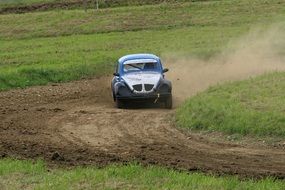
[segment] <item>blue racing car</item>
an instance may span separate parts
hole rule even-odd
[[[160,58],[152,54],[134,54],[130,55],[127,55],[119,59],[116,68],[113,79],[111,83],[111,87],[114,101],[115,101],[118,108],[123,108],[126,103],[131,101],[142,102],[164,103],[166,108],[171,109],[172,107],[172,86],[171,82],[165,79],[164,73],[168,71],[168,68],[163,69],[162,64]]]

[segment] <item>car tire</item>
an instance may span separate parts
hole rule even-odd
[[[172,109],[172,96],[171,95],[166,99],[165,104],[165,108],[170,109]]]
[[[124,105],[122,101],[117,99],[116,102],[116,107],[120,109],[121,109],[125,106]]]

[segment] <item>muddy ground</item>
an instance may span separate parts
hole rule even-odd
[[[273,176],[284,179],[285,175],[285,153],[284,146],[274,147],[249,144],[243,145],[226,142],[214,142],[209,139],[186,132],[176,128],[172,121],[174,110],[168,110],[156,108],[115,109],[110,93],[110,77],[97,78],[62,84],[58,84],[0,92],[0,157],[28,158],[32,159],[43,158],[50,164],[71,166],[76,165],[90,165],[103,166],[110,163],[119,162],[137,161],[144,164],[155,164],[186,171],[200,171],[218,174],[237,174],[242,177],[256,177]]]

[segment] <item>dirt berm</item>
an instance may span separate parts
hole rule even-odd
[[[0,93],[0,155],[4,157],[27,158],[37,159],[42,158],[51,164],[72,166],[73,165],[92,165],[103,166],[109,163],[118,162],[137,161],[143,164],[156,164],[182,170],[191,171],[196,170],[218,174],[237,174],[242,177],[253,177],[274,176],[280,178],[285,178],[285,154],[284,147],[273,147],[258,145],[241,145],[224,142],[214,142],[206,138],[182,131],[176,128],[171,121],[174,111],[156,108],[124,109],[116,109],[113,104],[109,89],[110,77],[105,77],[97,79],[83,80],[76,82],[15,90]]]
[[[84,9],[84,6],[85,7],[89,9],[94,9],[96,6],[96,2],[93,0],[87,0],[85,3],[84,0],[59,0],[55,1],[45,2],[40,2],[26,5],[22,4],[11,5],[7,5],[1,9],[0,7],[0,14],[19,13],[24,13],[40,11],[44,11],[58,9],[79,9],[77,8]],[[156,4],[169,2],[172,3],[176,1],[174,0],[138,0],[134,1],[122,0],[106,0],[102,1],[102,0],[99,3],[99,7],[102,8],[115,7],[122,6],[141,5]]]

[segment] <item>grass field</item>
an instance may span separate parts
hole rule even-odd
[[[281,190],[285,188],[285,182],[269,178],[257,181],[249,180],[240,181],[235,177],[220,177],[208,176],[198,173],[193,173],[189,174],[184,172],[179,172],[155,166],[143,167],[137,164],[131,164],[123,166],[112,165],[102,169],[92,168],[76,168],[71,170],[69,169],[56,169],[48,170],[42,161],[38,161],[34,163],[27,161],[19,161],[8,159],[2,159],[0,162],[0,184],[3,189],[178,189],[203,189],[203,190],[207,189],[211,190],[215,189],[219,190],[224,189],[236,189],[240,190],[247,189],[253,189],[264,190],[268,189]]]
[[[208,27],[206,28],[196,28],[190,29],[186,28],[180,29],[160,31],[149,31],[118,33],[114,33],[91,35],[83,35],[54,38],[38,38],[26,40],[22,40],[2,41],[1,53],[0,74],[0,89],[7,89],[15,87],[21,87],[40,84],[45,84],[49,82],[58,82],[78,79],[88,76],[99,76],[113,71],[113,66],[117,58],[125,54],[139,52],[152,52],[158,54],[165,52],[171,52],[171,48],[179,51],[198,56],[209,56],[219,51],[223,42],[223,38],[215,38],[220,35],[220,30],[216,27]],[[224,38],[231,38],[231,36],[241,32],[241,29],[231,28],[224,30],[225,34]],[[180,38],[177,41],[177,36],[184,36]],[[166,38],[173,43],[165,41]]]
[[[38,3],[49,2],[53,2],[56,0],[1,0],[0,3],[0,7],[3,6],[10,6],[14,5],[12,6],[28,5]]]
[[[196,130],[221,131],[230,134],[234,134],[269,137],[278,137],[285,138],[285,119],[284,115],[285,107],[284,108],[285,102],[284,94],[285,86],[285,73],[283,72],[264,75],[256,78],[238,82],[234,82],[223,85],[213,87],[204,92],[201,93],[185,102],[185,104],[179,108],[176,115],[177,123],[180,127]]]
[[[136,31],[147,30],[156,30],[175,29],[185,27],[191,29],[207,27],[219,27],[221,33],[223,28],[234,27],[249,27],[253,24],[258,23],[266,26],[275,21],[284,20],[285,6],[285,2],[281,3],[277,0],[273,0],[269,5],[266,1],[262,2],[255,0],[250,2],[243,0],[237,1],[218,1],[172,4],[167,4],[151,5],[131,7],[123,7],[108,9],[103,9],[96,12],[91,11],[86,13],[82,10],[54,11],[20,14],[0,15],[0,39],[5,39],[45,37],[50,37],[71,35],[78,34],[88,34],[112,32]]]
[[[0,11],[2,7],[3,8],[9,8],[27,6],[31,6],[41,4],[46,4],[51,3],[49,4],[58,3],[65,3],[65,6],[60,7],[57,9],[81,9],[85,6],[95,9],[95,0],[87,0],[87,4],[85,5],[82,0],[1,0],[0,3]],[[123,6],[129,6],[146,5],[153,4],[166,3],[189,2],[189,0],[99,0],[99,8],[105,8]],[[206,1],[204,0],[191,0],[194,1]],[[52,7],[48,8],[47,6],[47,10],[52,9],[54,9]],[[74,2],[80,2],[78,3],[71,4]]]
[[[79,79],[83,77],[97,76],[112,72],[114,64],[118,57],[128,53],[145,52],[150,52],[160,55],[174,53],[191,56],[207,58],[218,53],[226,46],[226,42],[239,36],[248,31],[251,26],[258,23],[265,28],[273,22],[283,21],[285,6],[281,6],[283,2],[276,0],[270,2],[254,0],[250,2],[242,0],[240,1],[218,1],[200,2],[166,5],[168,4],[151,5],[136,7],[126,7],[105,9],[97,13],[91,12],[85,13],[79,10],[59,11],[52,11],[36,13],[0,15],[0,89],[3,90],[11,88],[45,84],[49,82],[59,82]]]

